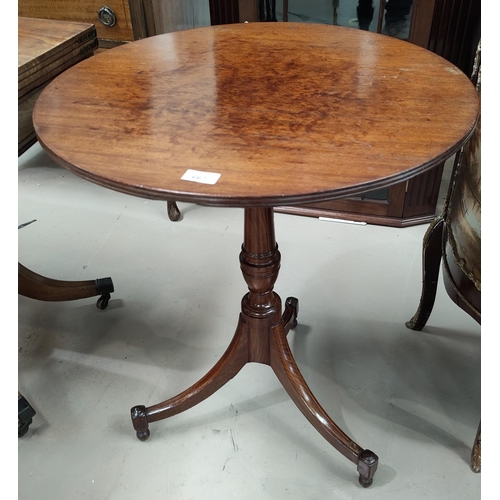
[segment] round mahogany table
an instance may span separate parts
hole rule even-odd
[[[180,394],[158,404],[131,408],[132,422],[140,440],[149,438],[149,424],[191,408],[224,386],[248,361],[269,364],[296,405],[323,437],[357,466],[361,485],[371,485],[379,457],[352,441],[324,411],[302,378],[285,336],[297,323],[298,300],[288,297],[283,310],[280,298],[273,290],[280,266],[280,253],[275,240],[273,207],[334,199],[385,187],[413,177],[441,163],[457,151],[473,133],[480,107],[474,86],[462,72],[441,57],[409,43],[361,30],[303,23],[252,23],[208,27],[159,35],[108,50],[82,62],[59,76],[43,91],[34,108],[34,129],[43,148],[57,163],[91,182],[142,198],[244,208],[244,240],[240,255],[241,271],[250,291],[243,297],[236,332],[224,355],[203,378]]]

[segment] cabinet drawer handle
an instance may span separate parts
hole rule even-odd
[[[110,7],[104,6],[98,11],[98,17],[102,24],[108,27],[113,27],[116,23],[116,16],[114,12]]]

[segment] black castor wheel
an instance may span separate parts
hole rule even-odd
[[[98,300],[96,305],[98,309],[103,310],[107,308],[111,295],[114,291],[114,286],[111,277],[107,277],[105,278],[100,278],[95,280],[95,284],[97,292],[101,294],[100,298]]]
[[[150,436],[150,432],[148,428],[146,431],[142,431],[142,432],[137,431],[136,434],[137,438],[141,441],[146,441]]]
[[[298,313],[298,299],[294,297],[288,297],[285,302],[285,308],[292,308],[293,310],[293,320],[292,320],[290,328],[293,329],[297,328],[298,323],[297,319]]]
[[[27,432],[32,422],[32,418],[36,413],[35,411],[25,398],[20,394],[18,394],[18,438],[24,436]]]
[[[360,475],[358,478],[359,483],[362,487],[367,488],[372,485],[373,481],[373,478],[367,479]]]
[[[96,305],[98,309],[103,310],[107,308],[111,295],[109,294],[103,294],[98,300]]]

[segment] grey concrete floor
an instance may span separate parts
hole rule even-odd
[[[156,404],[184,390],[207,372],[220,357],[232,338],[245,288],[237,259],[242,241],[243,211],[178,203],[184,218],[174,223],[167,219],[164,202],[149,201],[110,191],[80,179],[54,164],[37,144],[18,160],[18,224],[37,219],[18,231],[18,260],[44,276],[60,279],[83,280],[111,276],[116,289],[106,311],[96,309],[96,298],[56,303],[18,297],[18,388],[38,412],[26,435],[18,440],[18,498],[23,500],[186,499],[356,499],[387,500],[454,499],[480,499],[481,475],[469,470],[470,450],[481,415],[481,328],[450,300],[440,281],[434,312],[422,333],[408,330],[404,323],[414,314],[420,297],[422,240],[427,224],[402,229],[323,222],[313,218],[275,214],[276,234],[283,261],[275,290],[283,298],[295,296],[300,300],[299,325],[289,336],[290,345],[304,377],[321,404],[342,429],[361,446],[373,450],[381,459],[373,486],[366,490],[358,486],[356,467],[330,446],[304,418],[266,365],[248,364],[236,377],[207,400],[179,415],[151,424],[151,438],[145,442],[137,441],[129,416],[131,406]]]

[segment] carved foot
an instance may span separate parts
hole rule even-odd
[[[170,220],[173,221],[179,221],[181,218],[181,213],[177,206],[175,201],[168,201],[167,204],[167,214]]]
[[[359,484],[365,488],[369,487],[373,482],[373,478],[378,466],[378,456],[370,450],[366,449],[361,452],[357,466],[357,470],[359,474],[359,479],[358,477]]]
[[[287,297],[285,304],[285,309],[282,318],[284,326],[285,332],[288,333],[290,329],[294,329],[297,325],[298,305],[298,299],[293,297]]]
[[[149,426],[146,407],[143,405],[132,407],[131,411],[131,415],[133,426],[136,431],[137,438],[142,441],[146,441],[150,435]]]

